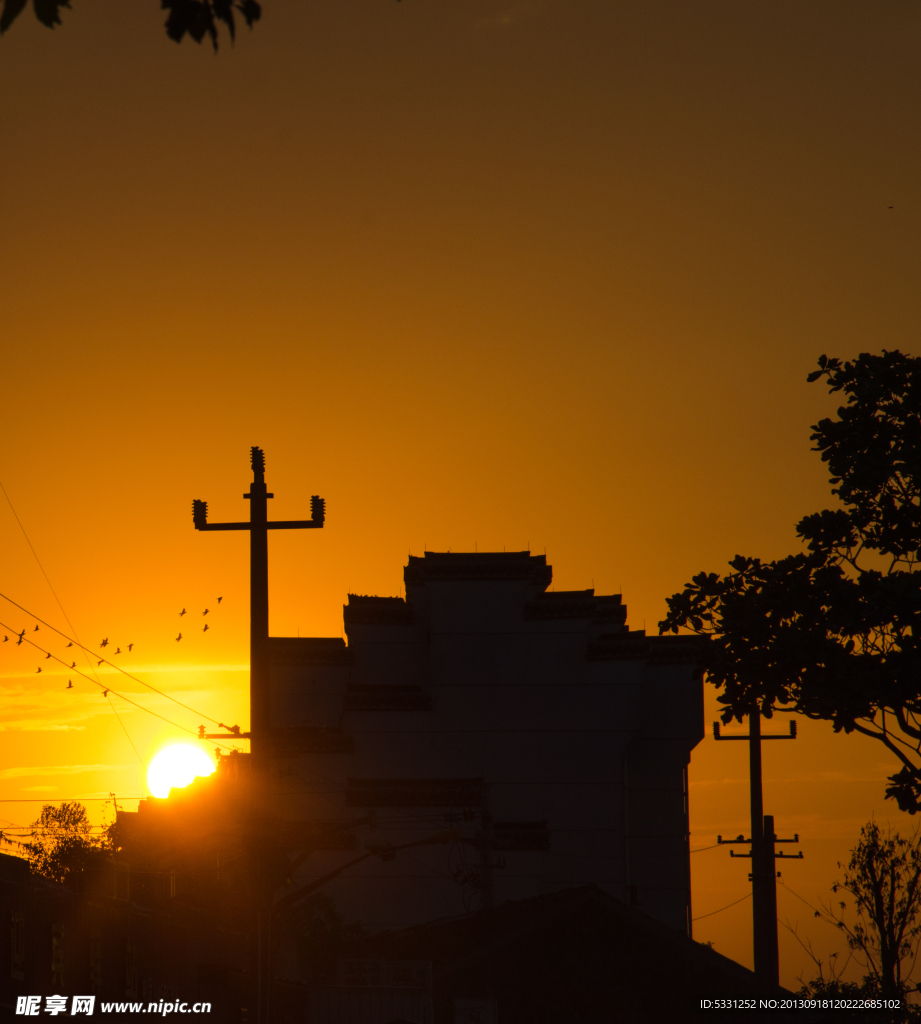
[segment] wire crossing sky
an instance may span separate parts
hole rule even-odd
[[[127,677],[158,694],[201,717],[206,719],[216,725],[221,725],[218,721],[197,710],[132,674],[117,664],[104,657],[99,657],[97,653],[43,620],[38,616],[33,614],[6,595],[0,593],[0,598],[6,600],[34,620],[50,629],[74,645],[91,655],[97,658],[99,666],[103,664],[123,674]],[[23,632],[22,638],[32,643]],[[10,627],[5,626],[2,628],[8,628],[13,633],[18,633]],[[65,667],[67,662],[57,658]],[[95,680],[99,686],[103,685]]]

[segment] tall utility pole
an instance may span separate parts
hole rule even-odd
[[[250,534],[250,720],[251,765],[256,778],[267,784],[271,746],[268,571],[267,530],[323,528],[325,518],[325,500],[317,496],[311,497],[311,520],[268,522],[267,513],[267,500],[275,497],[267,489],[264,478],[265,470],[264,452],[254,446],[251,450],[253,478],[249,493],[242,496],[250,502],[250,522],[212,523],[207,522],[208,502],[193,500],[193,520],[195,528],[200,531],[248,530]]]
[[[266,488],[264,452],[255,446],[250,450],[253,478],[249,493],[242,496],[250,502],[250,522],[207,523],[208,502],[193,500],[193,520],[196,530],[204,531],[249,530],[250,538],[250,732],[236,735],[250,738],[250,759],[254,800],[251,827],[255,834],[266,829],[266,811],[270,806],[272,734],[271,709],[271,670],[269,644],[268,560],[267,533],[269,529],[299,529],[322,528],[325,520],[325,501],[316,495],[311,498],[311,520],[268,522],[266,501],[274,497]],[[256,986],[257,1024],[270,1024],[272,968],[271,964],[272,922],[275,886],[271,874],[256,854],[254,883],[255,899],[254,971]]]
[[[740,843],[751,844],[750,854],[740,854],[752,858],[753,944],[755,973],[766,994],[779,988],[779,965],[776,892],[776,859],[802,859],[802,853],[791,855],[775,852],[775,843],[798,842],[798,835],[791,840],[778,840],[774,832],[774,818],[763,814],[763,798],[761,740],[783,740],[796,738],[796,723],[791,720],[789,735],[777,734],[761,735],[761,713],[757,709],[749,715],[749,735],[721,735],[719,723],[713,723],[714,739],[720,741],[737,740],[749,742],[751,825],[751,839],[728,840],[718,837],[718,843],[725,845]],[[730,856],[741,856],[730,850]]]

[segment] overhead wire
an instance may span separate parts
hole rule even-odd
[[[106,692],[105,698],[109,704],[128,740],[138,759],[141,764],[142,768],[146,768],[136,746],[131,738],[125,725],[111,701]]]
[[[181,706],[196,715],[203,718],[216,725],[221,726],[220,722],[183,702],[129,672],[106,658],[102,657],[98,660],[138,683]],[[97,653],[84,645],[77,639],[69,636],[30,611],[8,596],[0,592],[0,597],[16,607],[27,615],[82,649],[86,653],[97,657]]]
[[[0,487],[7,501],[25,539],[49,587],[65,619],[76,637],[77,633],[55,589],[52,584],[48,575],[25,529],[24,525],[20,519],[6,490],[0,481]],[[84,650],[84,655],[90,668],[92,668],[88,653],[77,638],[78,645]],[[136,748],[128,735],[129,741],[137,754]],[[117,713],[109,701],[109,704],[118,719]],[[97,673],[93,669],[93,675],[98,679]],[[124,726],[119,718],[120,723],[124,730]]]
[[[826,911],[816,909],[811,903],[787,885],[782,878],[778,878],[778,883],[813,911],[815,915],[827,923],[832,924],[837,927],[831,919],[830,921]]]
[[[79,669],[66,665],[65,661],[39,645],[22,633],[21,638],[41,652],[61,664],[70,671],[75,673],[95,684],[105,691],[112,693],[134,706],[186,733],[198,737],[197,732],[180,725],[160,714],[132,700],[123,694],[87,675]],[[0,627],[4,628],[17,635],[15,630],[7,624],[0,620]],[[228,751],[233,749],[225,744],[217,743],[216,746],[221,746]]]
[[[0,798],[0,803],[14,802],[51,804],[55,803],[78,802],[84,803],[89,801],[98,802],[111,802],[112,797],[91,797],[74,796],[66,798],[52,798],[46,797],[24,798]],[[144,800],[145,796],[131,796],[117,798],[123,801]],[[287,791],[276,791],[269,795],[278,796],[290,796]]]
[[[16,802],[17,803],[37,803],[48,804],[74,802],[110,802],[112,798],[110,797],[80,797],[58,798],[39,797],[33,798],[0,798],[0,803]],[[122,797],[121,800],[139,800],[146,799],[142,796],[133,796],[129,797]]]
[[[77,633],[42,563],[8,494],[0,482],[0,486],[24,537],[61,611],[76,638]],[[93,672],[94,677],[98,678],[97,674],[93,668],[86,648],[77,640],[78,645],[83,649],[87,664]]]
[[[80,641],[77,632],[66,611],[44,567],[12,502],[1,481],[0,482],[0,487],[27,543],[45,579],[47,584],[53,595],[57,604],[60,609],[74,636],[71,638],[58,629],[39,617],[34,615],[22,606],[5,595],[0,595],[6,600],[22,611],[58,634],[65,637],[70,643],[75,644],[82,650],[92,671],[97,685],[104,689],[104,695],[107,701],[126,736],[140,763],[144,768],[144,763],[125,725],[111,701],[108,697],[109,690],[102,685],[99,681],[98,676],[89,659],[90,650]],[[173,701],[193,713],[206,719],[216,725],[221,724],[209,716],[205,715],[166,693],[125,671],[121,667],[110,662],[105,657],[100,660],[126,675],[142,685],[146,686],[153,691]],[[112,692],[138,707],[142,707],[134,702],[113,690]],[[183,728],[175,723],[169,723],[179,728]],[[156,716],[166,721],[169,721],[161,716]],[[87,678],[84,673],[80,672],[79,674]],[[141,709],[149,711],[149,709],[143,708]],[[198,736],[195,732],[191,734]],[[153,711],[148,713],[156,714]],[[73,671],[76,666],[72,666]],[[190,732],[192,730],[184,730]]]
[[[11,824],[3,829],[4,833],[13,830],[21,832],[26,831],[30,834],[58,834],[61,830],[52,828],[44,828],[33,825],[17,825]],[[103,831],[110,826],[104,825],[92,825],[88,827],[88,831]],[[81,831],[79,834],[85,834]]]
[[[704,915],[700,915],[699,917],[692,918],[692,921],[698,921],[708,917],[713,916],[751,897],[753,893],[749,892],[742,897],[723,907]]]
[[[0,481],[0,490],[2,490],[5,497],[29,547],[65,619],[73,632],[77,633],[67,614],[34,548],[9,496]]]

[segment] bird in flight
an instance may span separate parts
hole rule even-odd
[[[130,653],[132,649],[134,645],[135,644],[131,643],[127,645],[127,648]]]
[[[220,604],[222,600],[222,597],[219,596],[217,599],[217,603]]]
[[[175,638],[177,643],[179,641],[183,638],[182,637],[181,631],[178,636]]]
[[[202,614],[203,616],[208,614],[209,613],[209,609],[207,607],[203,612]]]
[[[104,662],[105,659],[101,659],[98,663],[98,666],[101,666]]]
[[[23,641],[25,632],[25,628],[18,636],[17,645],[21,645]]]
[[[119,648],[117,648],[115,652],[116,656],[117,655],[121,653],[121,649]]]
[[[102,642],[99,644],[100,648],[103,648],[107,646],[109,642],[108,638],[104,638]]]
[[[68,683],[66,688],[73,688],[73,684],[71,680],[68,680]]]
[[[180,613],[179,612],[179,617],[181,617],[185,615],[186,614],[186,610],[184,607]]]
[[[46,660],[52,657],[49,651],[47,654],[46,652]]]
[[[71,667],[74,668],[75,668],[75,663],[76,665],[75,661],[73,662]]]
[[[207,623],[204,626],[203,631],[207,631],[209,627]]]
[[[74,643],[70,642],[65,646],[70,647],[74,645],[72,644]]]
[[[103,692],[103,697],[107,697],[109,692],[106,688]]]
[[[39,627],[37,623],[34,628],[34,631],[38,631],[39,629]]]
[[[41,673],[42,670],[41,667],[38,667],[37,669],[37,673]]]

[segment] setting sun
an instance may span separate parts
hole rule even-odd
[[[214,764],[202,750],[189,744],[177,744],[166,748],[158,753],[148,767],[148,784],[151,794],[158,798],[166,798],[172,788],[182,788],[188,785],[197,777],[209,776],[215,769]]]

